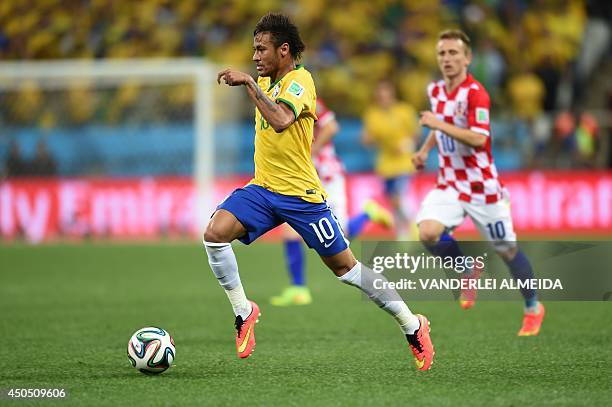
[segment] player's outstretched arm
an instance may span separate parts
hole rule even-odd
[[[292,110],[285,103],[276,103],[265,94],[250,75],[239,71],[229,68],[219,72],[217,76],[218,83],[224,82],[229,86],[238,86],[242,85],[246,86],[248,95],[254,103],[264,118],[272,127],[277,132],[281,132],[291,125],[296,119]]]
[[[470,146],[471,147],[482,147],[486,143],[487,137],[484,135],[471,130],[459,127],[438,119],[432,111],[423,111],[421,115],[419,122],[422,126],[425,126],[433,130],[439,130],[458,141]]]
[[[436,146],[436,141],[434,131],[430,131],[428,136],[423,144],[420,149],[413,154],[412,159],[413,164],[417,170],[421,170],[424,168],[429,152]]]

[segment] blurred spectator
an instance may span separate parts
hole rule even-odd
[[[43,93],[38,84],[32,80],[28,80],[21,83],[13,97],[10,104],[7,109],[10,115],[8,121],[21,124],[36,122],[44,103]]]
[[[27,174],[27,164],[22,157],[20,149],[18,144],[14,139],[10,143],[9,151],[5,165],[4,173],[7,178],[23,176]]]
[[[139,58],[197,56],[226,64],[249,66],[252,62],[244,50],[252,45],[252,32],[243,29],[268,10],[286,12],[298,20],[307,45],[304,61],[313,73],[323,97],[336,106],[339,116],[359,117],[371,101],[368,84],[390,77],[398,83],[401,97],[418,109],[428,106],[423,89],[437,70],[434,49],[438,32],[445,26],[459,26],[471,34],[475,47],[471,71],[491,92],[495,120],[511,111],[519,119],[506,127],[527,126],[535,143],[531,147],[534,157],[540,158],[544,149],[560,139],[552,140],[554,117],[558,109],[600,108],[606,90],[593,83],[607,79],[605,71],[599,76],[593,75],[609,52],[612,35],[610,27],[611,9],[609,2],[600,0],[542,0],[507,2],[497,0],[472,2],[450,0],[373,0],[368,2],[309,0],[286,2],[282,0],[242,1],[143,0],[138,2],[110,0],[23,0],[0,2],[0,56],[2,60],[47,59]],[[0,94],[0,117],[6,126],[35,126],[47,129],[62,126],[81,126],[89,124],[146,123],[191,120],[194,90],[189,84],[155,88],[131,80],[115,89],[100,89],[93,83],[81,83],[63,90],[50,90],[33,81],[24,81],[16,91]],[[607,124],[602,119],[598,146],[606,147]],[[572,137],[586,153],[589,138]]]
[[[428,107],[427,93],[423,91],[432,80],[432,76],[429,71],[421,67],[416,66],[412,66],[401,72],[399,76],[399,87],[401,98],[420,111]]]
[[[554,136],[552,140],[552,151],[555,167],[562,168],[570,168],[576,157],[577,151],[575,134],[576,126],[576,121],[574,115],[568,111],[563,111],[556,116],[554,123]]]
[[[33,160],[29,163],[28,175],[35,176],[53,176],[57,174],[57,166],[55,160],[50,153],[48,149],[45,141],[41,139],[37,144],[36,148],[36,152]]]
[[[587,14],[589,18],[584,31],[584,35],[582,39],[580,53],[576,65],[576,73],[574,87],[575,97],[577,101],[581,101],[583,97],[587,82],[594,70],[609,51],[611,42],[612,34],[610,23],[612,20],[612,9],[608,1],[591,0],[586,3]]]
[[[578,54],[585,21],[584,2],[567,0],[559,1],[537,0],[532,8],[523,15],[522,26],[526,36],[524,43],[529,58],[527,62],[532,64],[535,68],[535,72],[542,80],[546,89],[546,96],[544,102],[545,111],[551,111],[557,108],[557,97],[563,74],[569,69],[569,64],[573,62]]]
[[[105,119],[110,123],[117,123],[125,120],[129,117],[135,115],[136,108],[141,93],[142,87],[141,83],[130,79],[121,84],[113,96],[108,108],[105,113]]]
[[[597,155],[600,146],[599,133],[600,126],[595,116],[587,112],[577,112],[563,111],[555,117],[554,130],[554,137],[551,144],[552,162],[555,167],[565,168],[574,167],[586,167],[588,168],[597,166]]]
[[[535,73],[540,79],[545,88],[543,107],[546,112],[550,112],[557,109],[557,100],[558,92],[561,81],[561,73],[558,68],[549,57],[547,57],[538,63],[534,71]]]
[[[470,65],[470,70],[476,79],[483,84],[484,88],[489,89],[492,98],[492,102],[495,102],[498,93],[503,80],[506,68],[506,63],[502,55],[490,38],[485,37],[478,43],[473,55],[473,59]]]
[[[435,56],[431,51],[439,31],[450,23],[460,23],[471,33],[476,45],[472,70],[475,76],[492,91],[494,104],[503,103],[505,98],[494,94],[505,82],[509,63],[512,68],[525,62],[532,65],[547,89],[544,107],[549,111],[556,106],[556,91],[563,73],[574,60],[583,43],[584,62],[578,66],[578,77],[586,78],[597,56],[601,54],[609,34],[608,22],[604,23],[601,14],[610,15],[606,2],[577,0],[539,0],[532,2],[489,2],[394,0],[375,0],[370,2],[302,0],[290,3],[279,0],[252,2],[235,0],[206,2],[145,0],[138,2],[123,2],[111,0],[92,0],[77,2],[66,0],[3,1],[0,10],[0,50],[5,59],[109,58],[203,56],[223,63],[250,64],[243,50],[252,43],[251,33],[243,28],[263,12],[273,9],[295,15],[300,21],[304,37],[308,38],[305,62],[325,84],[325,96],[339,107],[339,113],[358,115],[368,104],[366,82],[380,79],[391,72],[406,74],[419,82],[428,81],[435,70]],[[69,103],[76,106],[72,111],[72,123],[78,124],[94,116],[98,102],[89,93],[86,85],[70,91]],[[400,83],[401,94],[416,106],[422,106],[423,100],[406,84],[407,79]],[[119,107],[101,117],[111,121],[123,116]],[[23,122],[27,111],[17,111],[14,120]],[[585,25],[590,42],[581,40]],[[592,20],[586,25],[587,10]],[[124,103],[125,109],[132,109],[131,103]],[[352,103],[341,103],[349,96]]]
[[[536,75],[524,66],[520,71],[510,77],[507,87],[509,97],[513,111],[517,118],[529,122],[531,122],[539,116],[543,111],[543,103],[545,95],[545,89],[542,80]]]
[[[581,165],[591,167],[595,165],[595,160],[596,149],[598,142],[599,125],[596,118],[591,114],[587,112],[583,112],[580,117],[578,126],[576,130],[576,140],[577,148]]]
[[[95,99],[91,84],[86,82],[75,82],[68,88],[67,103],[67,108],[70,122],[76,125],[82,125],[92,120],[95,110]]]
[[[534,142],[533,151],[528,152],[531,166],[535,168],[540,168],[545,167],[548,163],[547,151],[552,137],[553,129],[553,120],[548,114],[542,114],[534,120],[532,128],[532,138]]]
[[[538,133],[538,125],[541,129],[541,121],[546,119],[542,116],[543,112],[543,102],[545,95],[545,90],[544,85],[539,77],[529,70],[526,66],[522,66],[516,74],[512,75],[508,82],[507,91],[512,110],[516,118],[515,123],[517,129],[516,133],[520,134],[522,130],[528,134],[528,140],[522,140],[529,145],[522,145],[523,153],[528,157],[532,165],[539,166],[537,162],[549,139],[548,129],[543,132]]]

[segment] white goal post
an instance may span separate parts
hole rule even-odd
[[[193,171],[196,199],[197,226],[200,231],[204,227],[213,204],[212,197],[215,159],[214,154],[215,149],[213,133],[214,129],[214,118],[213,87],[215,83],[215,66],[205,59],[193,58],[177,58],[173,59],[127,59],[105,60],[80,60],[0,62],[0,92],[17,91],[24,81],[31,80],[36,81],[38,87],[46,91],[65,89],[76,80],[92,80],[97,88],[112,87],[128,79],[159,85],[169,85],[193,81],[194,85],[193,126],[194,132]]]

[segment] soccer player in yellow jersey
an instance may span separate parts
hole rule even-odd
[[[395,88],[391,82],[385,79],[378,82],[374,94],[374,104],[367,109],[363,117],[364,131],[361,139],[365,145],[375,145],[378,149],[376,164],[376,172],[384,181],[384,191],[393,208],[398,237],[405,237],[409,231],[410,215],[402,198],[408,187],[411,175],[414,171],[412,159],[418,128],[416,111],[409,104],[400,102],[396,99]]]
[[[315,119],[316,91],[312,77],[306,69],[296,63],[304,49],[297,27],[284,15],[270,13],[261,18],[254,30],[253,58],[259,77],[257,82],[248,74],[229,68],[218,72],[218,82],[233,86],[244,86],[248,96],[255,105],[255,176],[249,184],[236,190],[217,207],[204,233],[204,243],[208,256],[210,267],[228,296],[235,315],[237,353],[240,358],[250,357],[255,345],[254,328],[260,314],[258,305],[246,297],[231,244],[236,238],[247,245],[266,232],[286,222],[304,239],[308,246],[316,250],[324,262],[342,282],[359,288],[380,307],[393,316],[406,336],[418,370],[429,370],[435,352],[429,336],[429,323],[424,316],[412,313],[395,290],[375,289],[374,280],[385,279],[356,260],[350,249],[336,218],[325,201],[326,197],[311,159],[311,147]]]

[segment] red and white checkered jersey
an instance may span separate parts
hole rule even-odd
[[[344,166],[338,157],[332,140],[321,148],[317,155],[313,158],[313,162],[321,180],[325,183],[339,175],[344,175]],[[320,129],[322,128],[331,121],[335,119],[335,113],[327,108],[327,107],[319,97],[316,102],[316,112],[318,119],[314,127],[314,140],[317,139]]]
[[[471,147],[454,139],[439,130],[435,134],[438,148],[439,168],[437,187],[441,189],[453,188],[458,192],[460,200],[476,204],[487,204],[494,203],[501,199],[503,194],[503,187],[498,178],[498,174],[491,152],[491,142],[489,116],[490,100],[486,89],[468,73],[467,78],[450,94],[446,93],[445,84],[443,80],[431,83],[427,89],[432,111],[436,114],[437,118],[455,126],[469,129],[487,136],[486,144],[481,147]]]

